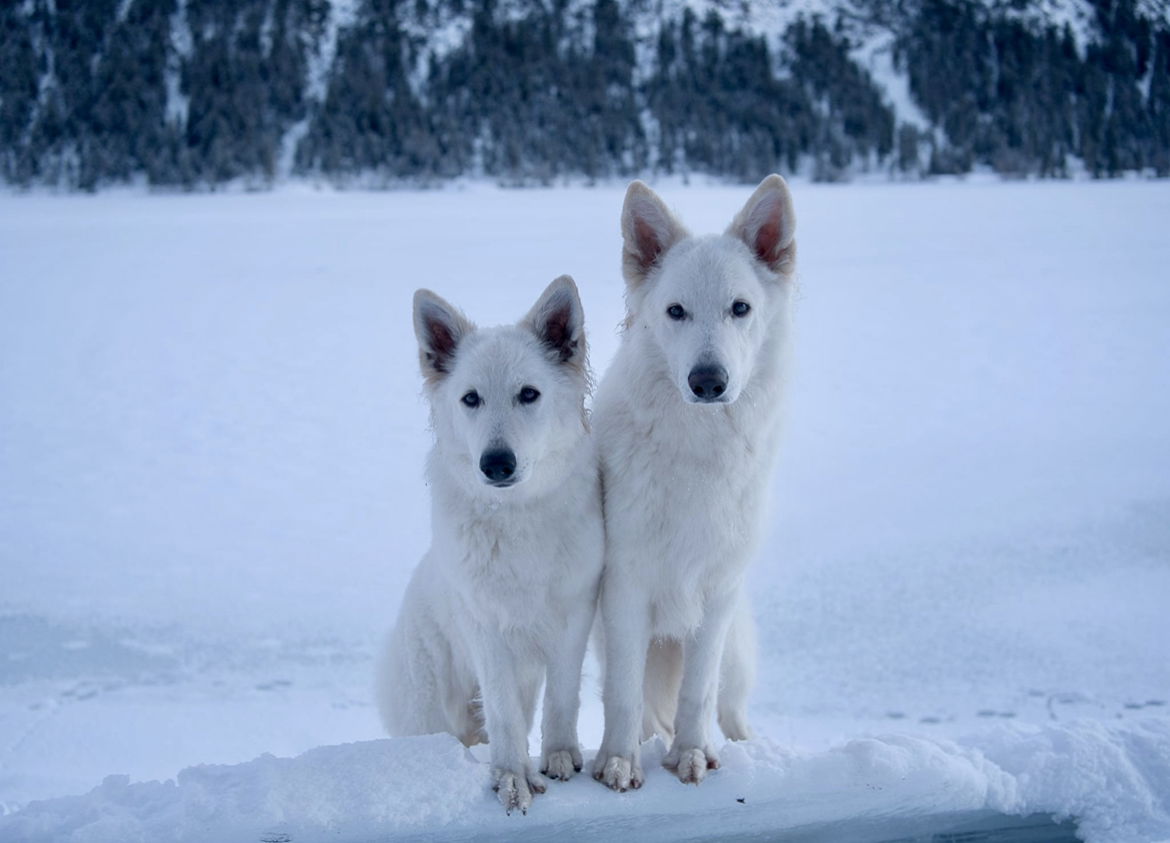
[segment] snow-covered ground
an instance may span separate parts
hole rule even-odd
[[[319,193],[306,189],[214,196],[0,196],[0,840],[288,840],[565,835],[882,840],[1046,822],[1054,840],[1071,835],[1046,816],[1070,817],[1089,841],[1170,840],[1170,183],[795,185],[801,274],[795,364],[769,531],[750,583],[761,636],[760,677],[752,711],[760,740],[724,750],[725,767],[695,790],[650,765],[642,792],[613,795],[586,778],[551,788],[526,817],[505,817],[488,790],[484,758],[443,737],[382,741],[370,694],[373,655],[429,534],[422,460],[429,441],[408,309],[414,288],[428,285],[486,323],[517,319],[548,280],[569,271],[582,287],[595,369],[605,370],[622,312],[618,227],[621,187],[512,192],[477,186],[426,193]],[[749,188],[665,186],[664,194],[696,232],[723,228]],[[595,749],[602,726],[592,665],[582,715],[582,741]]]

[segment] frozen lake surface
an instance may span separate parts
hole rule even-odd
[[[796,184],[800,277],[792,383],[769,524],[750,582],[760,634],[760,676],[751,711],[760,740],[723,750],[727,765],[696,790],[648,764],[644,791],[618,796],[583,778],[550,790],[525,818],[505,818],[487,787],[485,756],[440,737],[384,741],[371,701],[372,657],[430,535],[422,463],[429,442],[409,310],[415,287],[430,286],[482,324],[516,320],[550,279],[568,271],[582,289],[594,370],[601,373],[615,350],[622,311],[618,223],[623,188],[505,191],[479,186],[425,193],[332,193],[292,187],[272,193],[186,196],[0,196],[0,840],[205,839],[211,817],[226,839],[363,840],[388,836],[648,832],[676,839],[1031,840],[1000,835],[1032,825],[1068,840],[1070,817],[1088,841],[1170,840],[1170,236],[1170,183],[1090,183]],[[751,188],[664,186],[661,192],[694,231],[722,230]],[[594,665],[588,664],[581,729],[584,747],[595,750],[602,731]]]

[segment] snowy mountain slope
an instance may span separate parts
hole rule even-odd
[[[87,189],[128,182],[195,188],[235,182],[258,188],[295,175],[345,184],[418,186],[463,175],[487,176],[506,183],[550,183],[557,178],[592,179],[640,174],[703,172],[748,182],[775,168],[832,181],[872,171],[899,178],[990,169],[1008,175],[1066,176],[1082,169],[1099,176],[1170,170],[1170,11],[1154,0],[1030,0],[913,0],[897,4],[867,0],[728,2],[724,0],[513,0],[484,4],[439,0],[203,0],[107,0],[78,7],[39,3],[9,4],[0,11],[0,178],[17,185],[44,184]]]

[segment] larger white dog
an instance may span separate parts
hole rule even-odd
[[[457,310],[428,290],[416,292],[413,314],[436,440],[427,465],[432,494],[432,546],[412,576],[379,675],[379,707],[386,727],[394,736],[450,731],[468,745],[490,739],[494,784],[506,811],[529,809],[533,794],[545,791],[547,781],[530,763],[527,740],[540,683],[547,676],[542,727],[541,773],[567,781],[582,765],[577,730],[581,668],[595,609],[603,558],[603,534],[597,461],[588,432],[583,404],[588,381],[582,309],[574,282],[566,276],[554,281],[519,325],[478,330]]]
[[[698,783],[719,763],[708,736],[715,707],[723,734],[733,740],[750,737],[745,708],[754,672],[754,631],[742,591],[743,575],[759,531],[766,487],[776,447],[783,357],[795,255],[793,206],[785,181],[774,174],[763,181],[723,235],[692,237],[648,186],[636,181],[628,189],[622,214],[628,317],[621,345],[597,392],[593,420],[602,463],[607,550],[601,601],[605,660],[605,730],[593,776],[618,791],[642,786],[639,740],[657,732],[673,742],[663,762],[684,782]]]

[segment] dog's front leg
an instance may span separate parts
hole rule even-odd
[[[526,663],[521,653],[529,652],[528,644],[514,645],[498,634],[480,634],[475,646],[479,663],[486,726],[489,739],[494,789],[509,815],[517,809],[526,814],[534,794],[544,793],[548,781],[532,768],[528,754],[527,736],[531,727],[541,670],[538,662]]]
[[[593,777],[614,790],[640,789],[645,779],[640,765],[639,740],[642,723],[643,689],[647,652],[650,641],[650,613],[645,594],[634,583],[623,583],[620,570],[608,569],[602,590],[601,605],[605,642],[605,670],[603,696],[605,726],[602,743],[593,765]]]
[[[595,591],[589,599],[573,609],[567,620],[567,626],[561,639],[549,654],[542,721],[542,753],[541,772],[551,778],[566,781],[582,769],[582,758],[577,735],[577,723],[580,699],[581,671],[590,631],[596,610]]]
[[[719,767],[719,760],[709,743],[709,725],[714,709],[720,660],[738,592],[738,588],[707,601],[702,622],[693,635],[684,641],[684,667],[675,722],[675,736],[671,749],[663,760],[663,766],[674,771],[681,782],[699,784],[709,770]]]

